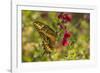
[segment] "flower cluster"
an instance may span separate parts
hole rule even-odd
[[[69,42],[68,43],[68,38],[70,38],[71,34],[66,31],[65,31],[62,42],[63,47],[64,46],[68,46]]]
[[[58,18],[62,20],[62,22],[71,22],[72,18],[72,15],[67,13],[60,13],[58,16]]]
[[[64,29],[64,35],[62,41],[62,45],[64,46],[68,46],[69,43],[68,40],[69,39],[71,35],[66,29],[64,25],[64,23],[71,22],[72,20],[72,15],[67,13],[59,13],[58,18],[61,20],[60,27],[63,31]]]

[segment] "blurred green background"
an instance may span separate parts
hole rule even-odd
[[[61,12],[54,12],[40,11],[26,10],[22,10],[22,62],[31,62],[48,61],[59,61],[76,60],[85,60],[90,58],[90,14],[88,13],[71,13],[70,11],[70,13],[72,16],[72,20],[73,21],[69,22],[63,24],[66,28],[71,34],[71,37],[67,40],[69,41],[69,45],[67,46],[59,47],[63,50],[59,52],[55,49],[57,49],[57,47],[54,47],[52,51],[50,53],[46,52],[43,46],[43,41],[42,43],[43,39],[42,38],[34,26],[34,22],[36,21],[41,22],[45,25],[44,26],[46,25],[54,31],[54,35],[57,31],[58,32],[60,33],[59,37],[58,35],[54,38],[56,38],[56,42],[59,43],[59,42],[62,38],[64,34],[64,32],[63,30],[59,28],[59,24],[57,24],[61,21],[58,18],[58,14]],[[42,24],[40,24],[41,27],[39,28],[42,28]],[[43,29],[45,31],[46,29],[47,28]],[[52,42],[51,44],[53,45]],[[67,13],[66,11],[65,13]],[[49,30],[48,31],[49,33]]]

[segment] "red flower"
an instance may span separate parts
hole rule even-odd
[[[68,34],[67,30],[64,34],[64,38],[69,38],[71,36],[69,32]]]
[[[69,39],[71,35],[69,35],[71,34],[67,32],[67,31],[65,31],[64,36],[62,42],[63,47],[64,46],[68,46],[69,42],[68,41],[68,37]]]
[[[63,20],[64,19],[69,22],[72,20],[72,15],[70,14],[64,14]]]
[[[63,17],[63,13],[61,12],[58,16],[59,19],[62,19]]]
[[[62,29],[64,29],[64,25],[63,24],[59,24],[59,28]]]
[[[69,44],[67,40],[63,39],[62,44],[64,46],[68,46],[68,44]]]
[[[66,14],[64,13],[60,13],[58,16],[59,19],[62,19],[62,22],[70,22],[72,19],[72,15],[67,13]]]

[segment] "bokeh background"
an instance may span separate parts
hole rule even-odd
[[[62,12],[53,12],[42,11],[26,10],[22,10],[22,62],[31,62],[48,61],[56,61],[79,60],[86,60],[90,58],[90,14],[88,13],[78,13],[64,12],[63,13],[67,14],[71,16],[71,21],[68,21],[62,24],[61,21],[58,17],[59,14],[62,13]],[[53,44],[51,43],[47,45],[48,47],[53,45],[54,46],[51,50],[50,52],[46,51],[44,48],[43,40],[39,33],[39,30],[36,30],[34,22],[36,21],[40,22],[40,24],[36,24],[41,28],[43,27],[41,26],[49,26],[46,28],[42,30],[45,31],[48,30],[47,34],[54,35],[50,34],[50,30],[49,29],[47,30],[47,28],[49,28],[53,30],[54,32],[53,34],[57,35],[53,37],[57,38],[56,39],[56,44]],[[69,43],[67,44],[69,45],[65,46],[61,45],[61,47],[57,47],[54,45],[58,45],[61,44],[61,41],[64,35],[64,31],[61,27],[60,29],[60,25],[61,23],[65,28],[71,35],[69,39],[67,39]],[[60,48],[61,50],[57,51],[59,50],[56,48]],[[42,35],[45,36],[47,35]]]

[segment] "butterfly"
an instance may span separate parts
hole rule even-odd
[[[37,21],[36,20],[33,24],[35,28],[39,34],[42,40],[42,44],[46,52],[51,52],[55,45],[56,41],[56,36],[57,36],[56,32],[47,25],[41,22]]]

